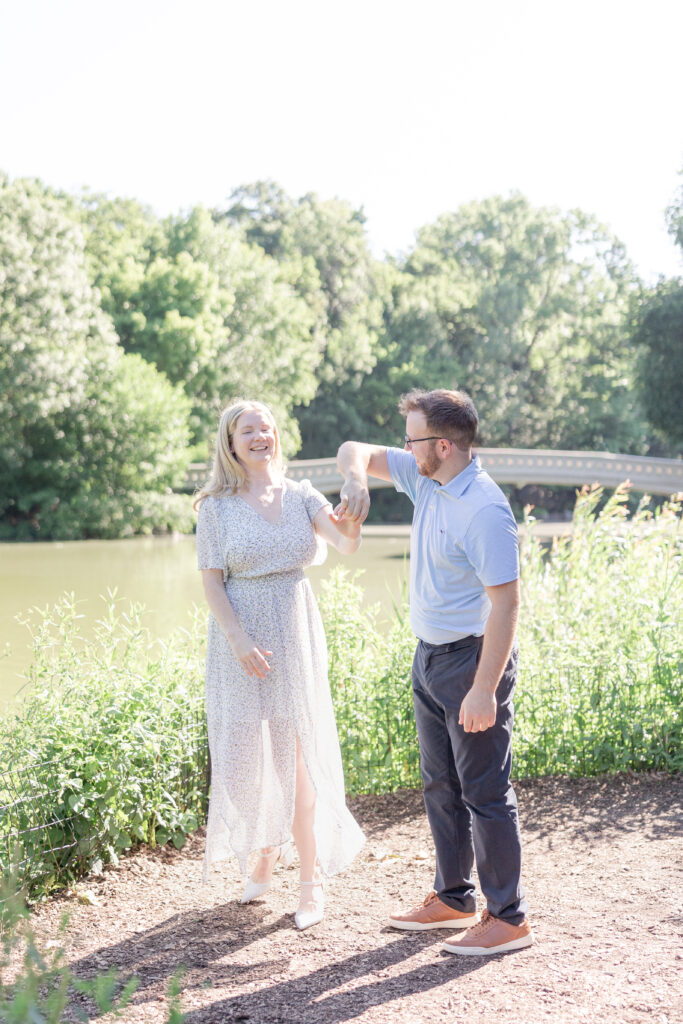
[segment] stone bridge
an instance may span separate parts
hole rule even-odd
[[[683,459],[663,459],[606,453],[496,448],[476,448],[482,465],[497,483],[521,486],[528,484],[551,484],[575,487],[596,483],[612,488],[626,481],[636,490],[656,495],[669,495],[683,491]],[[288,463],[288,475],[294,479],[310,479],[316,488],[326,494],[338,494],[342,483],[334,458],[307,460],[294,460]],[[193,491],[207,480],[210,467],[202,462],[190,465],[184,490]],[[392,486],[382,481],[370,480],[370,488]]]

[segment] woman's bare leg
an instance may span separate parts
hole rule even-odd
[[[300,881],[311,882],[320,877],[320,870],[317,863],[314,825],[316,794],[305,763],[298,737],[296,743],[296,784],[295,811],[292,832],[299,856],[300,864]],[[302,890],[300,909],[306,909],[311,897],[311,887],[307,887]]]
[[[273,847],[265,847],[260,850],[260,854],[255,863],[254,868],[250,876],[255,883],[264,883],[270,880],[280,847],[275,846]]]

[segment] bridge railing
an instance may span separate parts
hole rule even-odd
[[[523,486],[527,484],[551,484],[578,487],[597,483],[610,488],[629,480],[634,489],[657,495],[669,495],[683,491],[683,459],[652,458],[610,453],[496,448],[476,448],[482,465],[496,482]],[[296,480],[309,479],[316,488],[326,494],[338,494],[344,480],[337,471],[335,458],[295,460],[288,463],[287,475]],[[207,480],[210,468],[206,463],[195,463],[189,467],[184,490],[193,491]],[[377,480],[369,480],[370,488],[388,487],[393,485]]]

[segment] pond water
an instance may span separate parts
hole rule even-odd
[[[31,661],[29,630],[16,619],[28,617],[32,608],[53,605],[64,593],[73,593],[80,603],[84,632],[101,616],[105,605],[101,597],[111,590],[126,603],[132,600],[141,602],[147,609],[146,623],[154,635],[163,637],[179,626],[187,626],[192,606],[204,604],[201,577],[197,570],[194,536],[141,538],[115,541],[90,541],[0,544],[0,705],[17,694],[24,682],[23,675]],[[361,581],[369,602],[379,601],[388,620],[392,609],[392,599],[400,594],[403,580],[407,578],[407,556],[409,548],[409,527],[367,526],[359,553],[346,558],[330,548],[326,564],[308,570],[315,591],[332,566],[341,563],[352,569],[364,569]]]

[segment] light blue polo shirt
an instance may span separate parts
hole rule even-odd
[[[483,635],[491,604],[484,588],[514,581],[519,575],[518,530],[508,502],[500,488],[481,467],[477,457],[446,486],[419,474],[413,454],[397,448],[387,448],[389,471],[396,489],[407,494],[415,506],[411,532],[410,583],[410,623],[417,637],[431,644],[447,643],[469,635]]]

